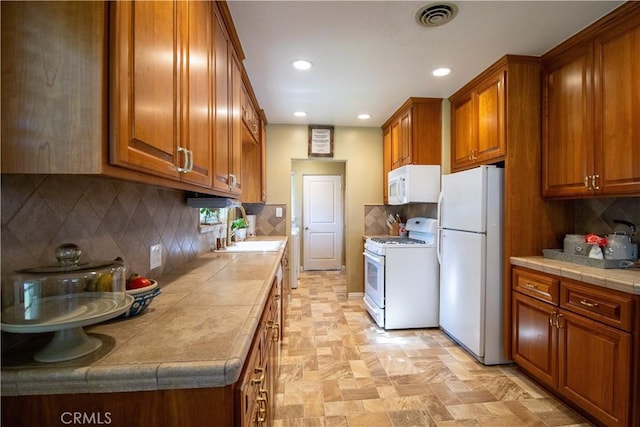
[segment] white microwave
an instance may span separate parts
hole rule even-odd
[[[391,170],[388,174],[388,205],[401,205],[411,203],[437,203],[440,191],[440,165],[407,165]]]

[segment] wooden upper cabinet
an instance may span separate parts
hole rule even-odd
[[[452,142],[451,147],[452,171],[458,171],[482,164],[492,163],[503,160],[506,152],[505,131],[505,94],[506,66],[489,75],[477,80],[473,85],[465,87],[450,98],[452,113]]]
[[[596,125],[600,130],[595,142],[595,154],[594,159],[595,171],[601,175],[597,181],[603,194],[631,194],[640,195],[640,12],[636,12],[635,19],[626,26],[619,26],[595,40],[595,67],[596,77],[594,85]]]
[[[259,114],[247,87],[243,81],[242,90],[242,98],[241,102],[242,112],[242,119],[249,135],[256,142],[260,142],[260,118]]]
[[[211,5],[206,2],[116,2],[112,4],[112,18],[114,46],[112,50],[111,100],[112,113],[110,151],[112,164],[209,188],[211,187],[212,159],[211,151],[212,101],[212,56],[213,50]]]
[[[242,97],[242,78],[240,62],[234,52],[232,52],[231,65],[231,121],[230,150],[230,191],[234,194],[240,194],[242,190],[242,138],[243,128],[241,103]]]
[[[588,100],[590,96],[590,66],[592,53],[586,44],[567,55],[546,63],[543,80],[543,100],[544,104],[543,133],[543,183],[545,195],[585,195],[590,192],[584,183],[588,176],[593,175],[593,151],[593,120],[589,119],[592,113]]]
[[[472,152],[475,148],[474,136],[476,132],[474,131],[475,127],[474,112],[473,107],[474,105],[472,93],[458,100],[455,104],[451,104],[451,111],[452,109],[451,120],[452,131],[451,138],[452,142],[451,147],[451,155],[452,165],[461,168],[473,164]]]
[[[229,36],[222,21],[216,18],[214,39],[215,47],[215,127],[214,160],[213,187],[237,196],[241,191],[241,182],[242,128],[241,109],[242,87],[240,63],[235,54]]]
[[[106,20],[107,6],[102,2],[0,2],[2,59],[1,88],[1,157],[3,173],[69,174],[88,174],[103,173],[103,144],[106,137],[106,74],[107,66],[104,41],[107,36]]]
[[[478,110],[476,114],[478,120],[477,129],[477,146],[475,156],[476,162],[484,162],[489,159],[498,158],[504,156],[506,147],[504,134],[505,130],[504,115],[505,117],[505,109],[504,105],[505,99],[504,91],[505,83],[505,72],[502,71],[497,73],[484,84],[479,87],[476,94],[477,106]]]
[[[442,100],[438,98],[409,98],[382,126],[383,134],[390,133],[390,151],[391,169],[410,164],[439,165],[441,161],[441,108]]]
[[[391,143],[391,170],[399,167],[402,165],[401,160],[401,149],[402,137],[400,124],[400,120],[398,117],[389,127],[389,131]]]
[[[186,32],[188,38],[182,48],[183,80],[183,87],[181,93],[185,94],[181,107],[183,116],[182,121],[185,125],[182,132],[182,141],[181,146],[189,150],[189,172],[182,175],[182,180],[207,187],[211,187],[212,183],[213,155],[213,100],[215,79],[213,53],[213,14],[211,2],[191,1],[182,7],[188,14],[187,20],[188,24]]]
[[[580,33],[543,57],[543,194],[548,197],[585,197],[593,195],[640,195],[640,72],[640,4],[629,2],[589,29],[588,33]]]
[[[115,2],[111,4],[112,19],[111,82],[111,93],[110,160],[112,164],[143,171],[152,174],[179,180],[178,164],[187,162],[186,153],[178,154],[178,142],[181,136],[180,132],[178,112],[181,87],[178,83],[179,62],[178,51],[179,35],[177,2]]]
[[[230,61],[230,45],[228,37],[222,23],[216,18],[214,28],[215,60],[215,114],[214,125],[215,129],[214,152],[214,161],[213,188],[225,191],[229,191],[230,157],[230,146],[229,141],[231,129],[231,120],[229,104],[230,102]]]
[[[241,201],[247,203],[266,203],[266,120],[259,119],[259,126],[260,134],[257,142],[249,132],[248,128],[243,128],[242,151],[242,192]]]
[[[399,128],[398,154],[398,158],[393,160],[396,163],[400,166],[410,164],[412,164],[412,147],[413,141],[411,132],[412,120],[411,120],[413,108],[409,107],[399,118],[398,124]],[[417,140],[416,144],[420,142]]]

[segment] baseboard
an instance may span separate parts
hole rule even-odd
[[[347,298],[350,299],[361,299],[364,297],[364,293],[362,292],[351,292],[347,294]]]

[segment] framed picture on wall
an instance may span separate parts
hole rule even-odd
[[[334,150],[333,135],[334,126],[316,125],[309,125],[309,131],[308,154],[309,157],[333,157]]]

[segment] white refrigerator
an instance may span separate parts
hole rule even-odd
[[[472,354],[480,362],[487,365],[501,364],[510,362],[503,355],[503,238],[504,170],[493,166],[481,166],[473,169],[442,176],[442,187],[438,205],[439,231],[437,245],[440,268],[440,291],[439,322],[442,330]]]

